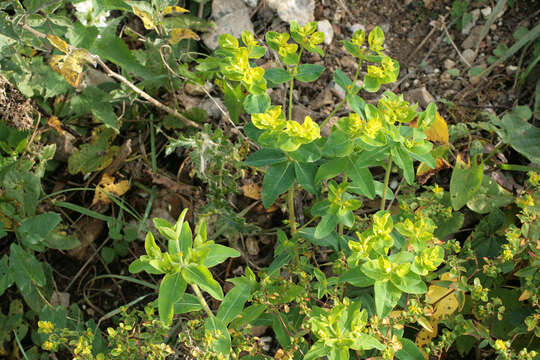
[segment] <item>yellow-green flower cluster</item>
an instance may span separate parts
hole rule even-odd
[[[362,119],[361,116],[355,113],[351,113],[346,117],[341,119],[340,123],[343,131],[347,133],[352,137],[359,137],[364,138],[375,139],[378,135],[383,127],[383,122],[380,117],[375,114],[367,120]]]
[[[410,106],[410,103],[404,100],[402,95],[399,96],[393,93],[389,92],[385,92],[381,98],[378,103],[378,108],[383,115],[384,118],[387,123],[393,125],[397,122],[402,123],[408,123],[414,119],[417,114],[415,106]]]
[[[393,59],[387,56],[384,56],[381,61],[381,65],[368,65],[368,76],[369,76],[378,80],[382,83],[387,83],[395,81],[396,75],[397,66]]]
[[[307,115],[302,125],[293,120],[286,121],[281,106],[273,106],[264,113],[252,114],[252,122],[254,126],[261,130],[265,130],[264,134],[265,138],[273,138],[275,144],[285,151],[294,151],[303,144],[307,144],[321,137],[319,126]]]

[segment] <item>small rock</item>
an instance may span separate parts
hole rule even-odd
[[[212,91],[213,87],[212,83],[207,82],[204,86],[202,85],[191,83],[189,83],[189,82],[185,84],[184,89],[187,94],[193,96],[202,96],[206,94],[206,92],[208,92]]]
[[[267,0],[267,5],[278,13],[278,16],[284,21],[289,23],[292,21],[296,21],[302,26],[306,25],[305,24],[314,20],[314,15],[315,5],[314,0]]]
[[[467,36],[476,24],[480,16],[480,9],[476,9],[470,12],[470,13],[472,17],[471,21],[465,25],[462,29],[462,34]]]
[[[352,56],[346,55],[348,56],[344,56],[340,59],[341,65],[342,66],[345,68],[353,70],[357,70],[356,69],[358,65],[357,59]]]
[[[389,187],[394,190],[395,190],[399,184],[397,180],[395,179],[394,179],[390,182]]]
[[[413,82],[413,86],[418,86],[420,81],[417,79],[416,78]]]
[[[463,49],[470,49],[476,46],[480,40],[481,35],[483,27],[482,26],[478,26],[473,29],[468,37],[463,41],[462,46]]]
[[[260,250],[259,247],[257,240],[252,236],[248,236],[246,240],[246,248],[249,255],[253,256],[258,255]]]
[[[497,25],[496,24],[492,24],[490,27],[491,32],[492,31],[495,31],[497,29]]]
[[[448,70],[449,69],[451,69],[455,67],[455,63],[454,61],[450,59],[446,59],[444,62],[444,68]]]
[[[220,109],[225,109],[225,106],[221,100],[221,99],[217,98],[211,99],[208,98],[204,100],[197,106],[199,107],[206,111],[207,114],[210,119],[220,119],[222,114],[222,110]]]
[[[322,32],[324,35],[324,44],[329,45],[330,45],[332,41],[334,36],[334,32],[333,28],[331,24],[328,20],[321,20],[323,21],[319,21],[317,25],[318,31]]]
[[[466,49],[462,54],[463,58],[465,59],[468,64],[465,65],[472,65],[475,59],[476,55],[474,50],[470,49]]]
[[[258,0],[244,0],[244,1],[249,7],[254,8],[258,5]]]
[[[365,31],[366,30],[364,25],[357,23],[348,27],[348,29],[351,33],[355,33],[356,31],[361,30]]]
[[[450,81],[451,79],[451,74],[448,72],[446,71],[442,73],[440,77],[441,82],[446,83]]]
[[[488,7],[484,8],[480,10],[482,15],[483,15],[484,18],[488,18],[491,15],[492,9],[491,7]]]
[[[343,89],[338,85],[334,82],[331,82],[330,84],[330,88],[333,94],[339,98],[341,100],[345,99],[346,93],[345,89]]]
[[[406,100],[412,103],[418,103],[422,108],[426,108],[428,104],[435,101],[434,97],[431,95],[425,87],[423,87],[414,89],[408,91],[403,94],[405,99]]]
[[[507,74],[510,75],[514,74],[518,69],[518,67],[514,65],[510,65],[505,68]]]
[[[253,33],[254,29],[253,25],[250,19],[250,11],[249,9],[242,0],[214,0],[212,3],[212,17],[216,23],[216,28],[209,32],[203,35],[203,42],[212,50],[216,49],[218,45],[218,37],[222,34],[228,33],[238,38],[245,29]]]
[[[384,24],[380,25],[381,28],[385,34],[389,33],[391,27],[391,23],[389,22],[385,23],[382,23]]]
[[[440,69],[436,68],[432,71],[436,74],[440,73]]]
[[[322,136],[327,137],[329,136],[334,125],[338,123],[339,117],[335,116],[334,116],[328,120],[328,121],[320,130]]]

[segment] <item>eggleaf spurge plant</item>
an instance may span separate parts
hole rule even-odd
[[[201,289],[217,300],[224,300],[224,296],[221,286],[213,277],[209,268],[219,264],[231,257],[241,256],[237,250],[207,240],[206,223],[201,221],[194,238],[188,222],[184,220],[188,209],[184,209],[175,225],[159,218],[154,218],[154,225],[159,232],[167,241],[167,251],[162,252],[151,232],[147,234],[145,241],[146,254],[135,260],[129,267],[130,272],[135,273],[145,271],[150,274],[165,274],[159,286],[158,305],[159,317],[164,324],[170,325],[177,305],[183,298],[190,297],[193,304],[193,296],[186,293],[187,284],[191,287],[200,305],[193,308],[195,310],[203,309],[208,316],[205,325],[208,330],[213,332],[219,346],[225,344],[224,348],[219,351],[224,354],[228,354],[230,346],[230,339],[226,326],[221,319],[215,316],[209,307],[202,293]],[[228,302],[223,301],[224,308],[228,306]]]

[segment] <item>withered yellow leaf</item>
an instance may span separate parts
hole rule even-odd
[[[60,134],[62,135],[64,134],[64,130],[62,128],[60,120],[56,116],[52,116],[48,119],[47,123],[48,125]]]
[[[111,201],[106,193],[118,196],[125,194],[130,188],[129,181],[125,180],[122,180],[118,182],[115,182],[115,178],[112,176],[104,173],[96,187],[92,205],[99,203],[105,204],[109,204]]]
[[[48,33],[47,38],[52,45],[59,50],[67,54],[69,51],[69,45],[64,41],[60,38],[54,35],[49,34]]]
[[[174,45],[178,43],[180,41],[185,39],[189,39],[200,40],[200,37],[196,33],[189,29],[177,28],[176,28],[171,31],[170,35],[169,42]]]
[[[425,359],[428,360],[429,358],[428,354],[422,348],[431,343],[432,340],[437,336],[438,330],[438,324],[436,321],[430,323],[433,331],[429,331],[424,328],[420,330],[416,336],[415,343],[422,353],[423,354]]]
[[[522,294],[520,296],[518,300],[521,301],[525,301],[529,299],[533,294],[530,290],[526,289],[528,290],[524,290]]]
[[[90,64],[94,66],[96,66],[97,63],[94,57],[88,50],[84,49],[76,49],[70,53],[70,56],[75,59],[76,59],[78,63],[83,64]]]
[[[438,142],[444,144],[449,144],[449,136],[448,127],[446,122],[442,116],[437,112],[436,118],[431,127],[424,131],[427,136],[428,140]]]
[[[60,73],[62,65],[66,56],[67,55],[53,55],[49,61],[49,64],[54,71]]]
[[[154,24],[153,16],[149,13],[140,9],[135,6],[132,6],[132,9],[135,15],[139,17],[142,21],[145,28],[145,29],[150,30],[155,29],[156,27],[155,22]]]
[[[163,10],[162,15],[179,14],[180,14],[188,12],[190,11],[188,10],[178,6],[168,6]]]
[[[434,319],[438,320],[447,315],[453,314],[459,307],[459,301],[455,293],[455,289],[450,289],[436,285],[431,285],[428,289],[426,296],[426,302],[430,304],[435,304],[435,307],[433,317]],[[456,281],[456,279],[452,279],[450,273],[446,273],[441,276],[441,281]]]
[[[247,184],[242,186],[243,195],[248,198],[255,200],[261,200],[261,196],[262,190],[261,186],[257,184]]]

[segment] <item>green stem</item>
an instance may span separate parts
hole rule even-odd
[[[207,315],[212,318],[215,316],[214,315],[209,307],[202,294],[197,284],[191,284],[191,286],[199,300],[204,310],[207,314]]]
[[[324,127],[324,126],[334,115],[337,111],[339,111],[346,101],[346,97],[345,99],[343,99],[325,119],[320,125],[320,128]],[[357,67],[357,71],[356,71],[352,86],[355,86],[357,80],[360,72],[361,67],[361,63],[359,63]]]
[[[290,86],[289,101],[288,112],[288,116],[289,120],[292,120],[293,99],[293,92],[294,78],[291,78]]]
[[[386,194],[390,176],[390,174],[392,166],[392,155],[389,155],[388,162],[387,160],[387,165],[385,174],[381,204],[381,210],[385,210],[385,208]]]
[[[293,236],[297,233],[297,229],[296,225],[294,207],[294,185],[289,189],[288,194],[288,204],[289,216],[289,220],[291,231],[291,235],[294,235]]]
[[[340,237],[343,236],[344,232],[344,227],[343,223],[339,223],[338,229],[339,231],[339,235]]]

